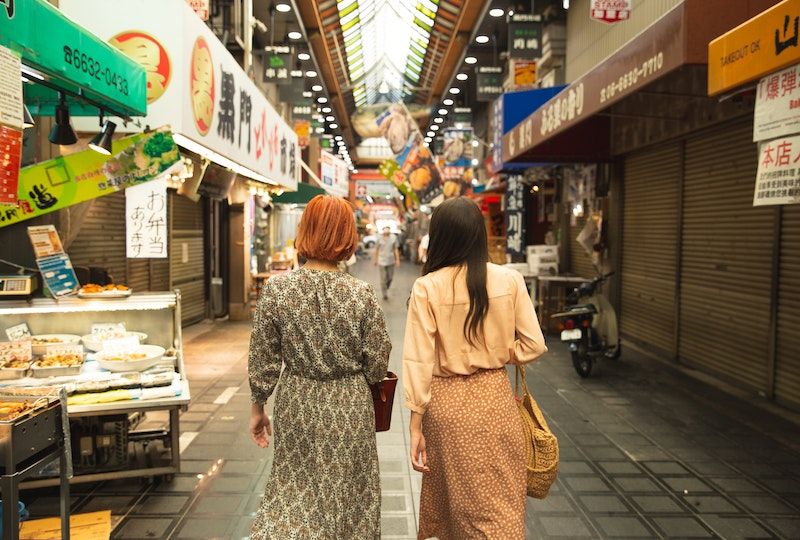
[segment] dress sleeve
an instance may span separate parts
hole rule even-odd
[[[436,323],[430,303],[428,293],[423,284],[418,280],[414,285],[409,303],[403,353],[403,377],[405,393],[406,406],[414,412],[424,413],[430,400],[430,388],[436,359],[435,350]]]
[[[273,392],[277,384],[281,371],[282,364],[280,330],[275,315],[275,291],[268,281],[261,292],[254,318],[249,350],[248,366],[251,402],[264,404]]]
[[[362,355],[365,376],[369,384],[380,382],[386,376],[390,354],[392,346],[387,329],[383,311],[372,288],[368,287],[366,294],[367,302],[365,316],[362,323],[362,340],[363,344]]]
[[[514,272],[515,290],[515,327],[516,339],[514,345],[514,362],[520,364],[531,362],[543,355],[548,350],[531,300],[523,278],[518,272]]]

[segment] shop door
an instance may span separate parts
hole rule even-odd
[[[758,156],[756,146],[752,141],[752,118],[745,122],[738,122],[686,141],[682,231],[680,301],[680,337],[679,350],[681,361],[757,391],[766,391],[774,226],[774,209],[753,207],[752,203]]]
[[[624,164],[621,287],[621,331],[624,338],[656,349],[665,357],[674,358],[676,353],[675,334],[675,294],[678,218],[681,166],[681,146],[676,143],[627,157]]]
[[[206,299],[203,206],[202,202],[195,202],[170,190],[171,237],[169,249],[170,255],[169,262],[170,266],[171,288],[181,290],[182,323],[189,324],[205,319],[206,314]]]
[[[779,402],[800,410],[800,351],[800,290],[800,205],[788,205],[783,207],[782,223],[780,266],[778,296],[776,365],[775,380],[775,397]]]
[[[129,285],[126,260],[125,209],[125,193],[121,191],[93,200],[80,226],[80,230],[75,238],[69,245],[68,252],[74,266],[97,267],[106,269],[116,283]]]

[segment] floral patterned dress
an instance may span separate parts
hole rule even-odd
[[[288,274],[271,278],[263,288],[255,316],[249,355],[249,372],[252,401],[263,404],[277,387],[273,425],[275,457],[263,501],[253,525],[252,538],[280,540],[309,539],[380,539],[380,485],[372,400],[368,384],[382,380],[386,373],[391,346],[382,311],[374,291],[369,285],[343,273],[301,269]]]

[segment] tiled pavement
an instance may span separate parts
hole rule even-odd
[[[736,397],[626,349],[622,361],[605,364],[597,377],[580,381],[559,344],[550,343],[553,352],[528,370],[529,383],[559,438],[562,458],[559,479],[546,501],[528,500],[527,538],[800,538],[800,425],[784,420],[747,399]],[[245,538],[271,466],[271,452],[258,449],[247,439],[246,426],[249,402],[245,358],[249,325],[242,323],[201,324],[187,330],[185,340],[193,395],[192,406],[182,417],[183,471],[171,483],[153,484],[136,481],[74,487],[73,512],[112,509],[115,521],[114,538]],[[383,538],[414,538],[420,478],[407,464],[406,429],[409,415],[401,408],[401,392],[396,399],[392,432],[378,434],[383,496],[382,516]],[[398,373],[407,294],[416,270],[408,266],[399,271],[393,297],[384,305],[395,347],[390,368]],[[35,515],[54,515],[57,501],[51,492],[22,493]],[[365,265],[357,269],[374,282],[373,268]]]

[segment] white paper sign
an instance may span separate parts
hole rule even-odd
[[[128,258],[164,258],[168,257],[167,242],[168,233],[167,226],[167,191],[166,178],[163,177],[140,185],[130,187],[125,190],[126,200],[126,242]]]
[[[800,133],[800,65],[796,65],[765,77],[760,80],[757,90],[757,96],[755,108],[753,138],[754,142]]]
[[[124,323],[97,323],[92,325],[91,330],[92,337],[100,337],[121,336],[126,333],[126,327]]]
[[[6,47],[0,46],[0,123],[20,130],[23,126],[23,91],[21,77],[21,61],[19,56]]]
[[[30,361],[32,358],[32,340],[26,340],[24,341],[15,341],[0,343],[0,364],[4,364],[6,362],[14,359],[19,360]]]
[[[26,323],[21,323],[21,324],[10,327],[5,330],[6,335],[10,341],[15,341],[27,339],[31,339],[32,336],[29,328]]]
[[[759,146],[759,161],[753,205],[757,206],[800,203],[800,135],[763,142]]]
[[[345,197],[349,196],[349,188],[348,167],[346,162],[338,158],[329,152],[325,151],[321,151],[320,156],[320,176],[322,183],[322,187],[330,194],[334,196]]]
[[[102,343],[102,352],[105,354],[129,354],[134,352],[139,349],[140,345],[139,339],[136,335],[122,338],[107,340]]]

